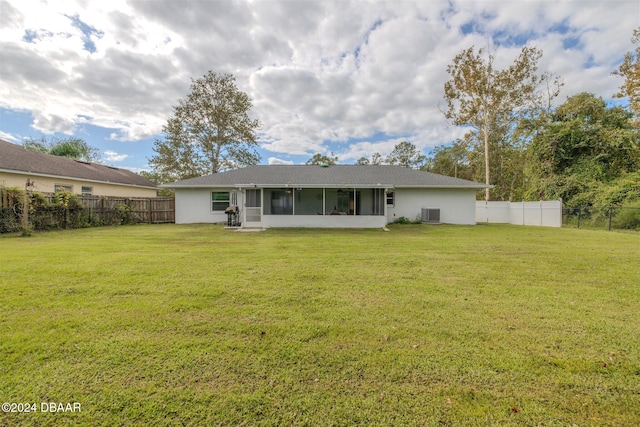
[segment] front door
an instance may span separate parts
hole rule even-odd
[[[262,228],[262,223],[261,219],[262,215],[262,206],[261,208],[262,193],[262,189],[248,189],[245,194],[244,219],[243,227],[254,228]]]

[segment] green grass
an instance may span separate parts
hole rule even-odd
[[[0,237],[0,401],[41,403],[46,402],[81,402],[82,413],[0,413],[0,425],[326,425],[632,426],[640,424],[640,236],[636,234],[496,225],[462,226],[397,225],[388,232],[377,230],[269,230],[259,233],[239,233],[208,225],[140,225]]]

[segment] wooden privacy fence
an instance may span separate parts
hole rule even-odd
[[[104,223],[112,223],[115,216],[120,215],[125,212],[131,217],[129,222],[138,223],[171,223],[175,222],[175,197],[138,198],[129,198],[98,196],[77,196],[78,199],[89,212]]]
[[[63,194],[39,193],[30,193],[17,189],[8,189],[0,188],[0,233],[29,229],[41,230],[75,228],[95,226],[146,223],[175,223],[175,197],[160,197],[142,198],[138,197],[86,196],[72,195],[68,193]]]

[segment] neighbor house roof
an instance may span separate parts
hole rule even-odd
[[[94,163],[84,162],[64,157],[56,156],[29,150],[23,147],[0,139],[0,172],[6,172],[81,180],[85,181],[109,183],[150,188],[157,188],[155,184],[144,178],[128,170]]]
[[[286,186],[297,187],[372,187],[386,188],[396,187],[484,189],[487,185],[471,181],[398,166],[384,165],[334,165],[330,166],[310,165],[266,165],[248,167],[180,181],[163,185],[161,187],[176,188],[234,187],[282,187]]]

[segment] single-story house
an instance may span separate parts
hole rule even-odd
[[[485,184],[397,166],[383,165],[258,165],[161,185],[175,190],[176,212],[176,223],[225,223],[230,219],[227,211],[237,208],[236,225],[248,228],[289,227],[348,228],[381,228],[399,218],[456,224],[476,224],[476,191],[486,188]]]
[[[157,193],[157,185],[129,170],[52,155],[26,149],[23,147],[0,139],[0,187],[18,187],[24,190],[28,181],[31,190],[46,193],[51,193],[67,191],[75,194],[126,197],[155,197]]]

